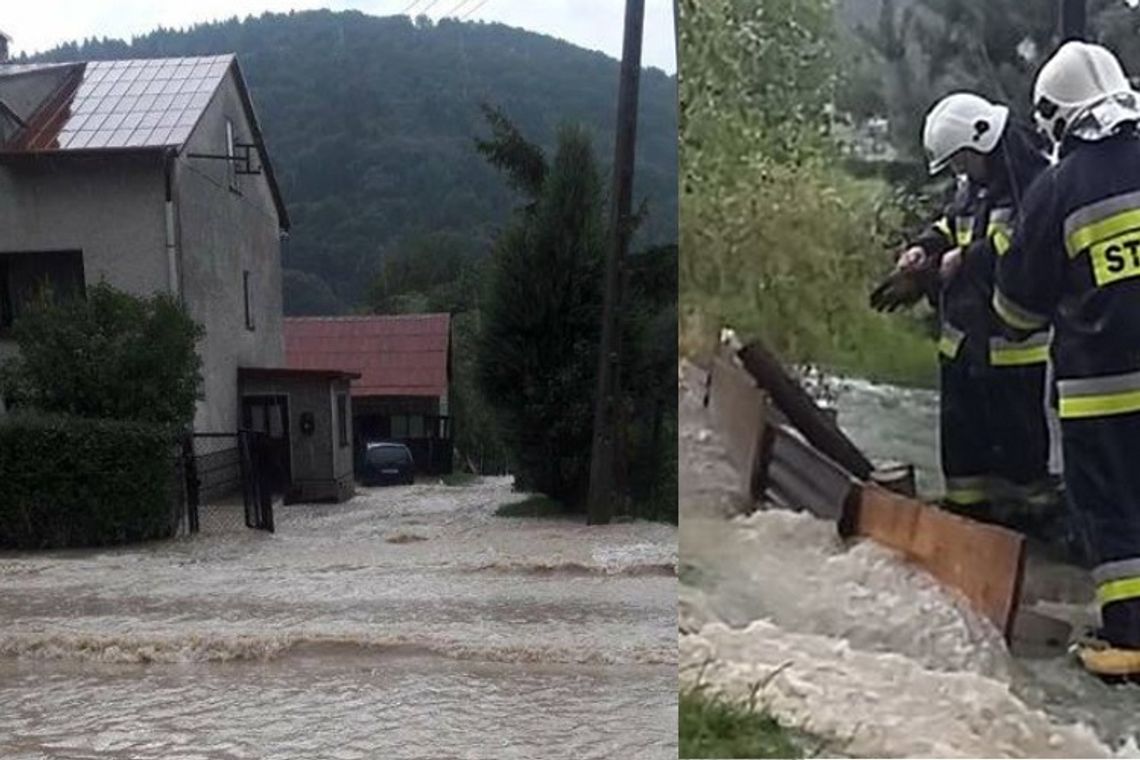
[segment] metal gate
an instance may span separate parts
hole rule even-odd
[[[244,528],[274,531],[273,497],[283,491],[275,471],[272,448],[264,434],[246,430],[232,433],[195,433],[184,436],[182,442],[182,468],[185,478],[188,532],[193,533],[203,532],[220,533]]]

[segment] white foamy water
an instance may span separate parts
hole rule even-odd
[[[746,698],[761,683],[760,698],[780,720],[832,739],[834,750],[859,756],[908,757],[1095,757],[1140,755],[1140,688],[1105,686],[1062,657],[1028,660],[1012,657],[997,632],[922,572],[869,541],[848,546],[838,539],[834,524],[807,515],[775,510],[740,516],[741,500],[733,494],[736,478],[694,390],[700,383],[683,379],[680,395],[682,484],[680,658],[682,685],[700,680],[734,697]],[[865,428],[854,436],[875,456],[905,459],[908,450],[930,451],[937,431],[929,425],[931,394],[899,391],[893,400],[889,388],[849,382],[839,398],[840,421],[862,420]],[[1031,562],[1026,586],[1034,604],[1079,612],[1087,584],[1065,582],[1069,569]],[[1038,595],[1062,588],[1071,596],[1052,602]],[[937,480],[926,466],[927,481]]]
[[[387,758],[676,757],[676,528],[642,522],[594,528],[573,521],[498,518],[495,507],[520,498],[501,477],[458,489],[435,485],[365,490],[348,504],[279,506],[276,535],[243,531],[114,550],[0,554],[0,758]]]

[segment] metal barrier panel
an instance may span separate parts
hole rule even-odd
[[[258,468],[259,435],[246,430],[232,433],[197,433],[186,436],[183,445],[183,469],[186,479],[188,530],[192,533],[225,533],[245,529],[273,530],[272,496],[264,481],[264,467]]]

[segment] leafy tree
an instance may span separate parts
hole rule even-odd
[[[732,141],[758,149],[774,160],[798,160],[825,143],[829,114],[839,79],[834,54],[835,37],[830,1],[819,0],[682,0],[680,26],[680,128],[683,151],[696,151],[712,142]],[[685,171],[690,172],[691,160],[685,159]]]
[[[858,35],[877,55],[882,65],[886,109],[890,119],[892,140],[903,153],[916,160],[921,157],[921,125],[927,111],[940,98],[954,90],[969,90],[1005,103],[1023,118],[1030,118],[1032,83],[1037,70],[1058,44],[1058,0],[913,0],[899,4],[892,0],[883,0],[877,24],[858,26]],[[1091,0],[1088,11],[1090,37],[1113,48],[1124,59],[1127,70],[1140,75],[1140,48],[1133,43],[1140,28],[1140,10],[1124,0]]]
[[[601,271],[605,240],[602,184],[588,135],[579,128],[563,127],[553,159],[528,213],[518,215],[500,237],[494,253],[478,351],[478,377],[483,396],[492,406],[520,486],[577,507],[584,499],[588,483],[593,403],[601,305]],[[506,155],[483,144],[479,148],[487,156]],[[518,177],[521,167],[512,167],[508,173]]]
[[[163,293],[145,299],[119,291],[103,282],[87,288],[87,298],[53,299],[47,290],[15,322],[12,332],[21,353],[3,366],[3,394],[17,406],[83,417],[150,422],[178,426],[188,425],[193,419],[196,401],[201,398],[201,362],[195,347],[205,330],[193,321],[175,299]]]

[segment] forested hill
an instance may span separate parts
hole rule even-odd
[[[502,108],[528,139],[552,149],[560,124],[578,121],[594,132],[599,159],[607,168],[611,163],[619,63],[615,60],[553,38],[497,24],[370,16],[357,12],[316,11],[266,15],[197,26],[183,31],[159,30],[131,41],[95,40],[63,46],[39,56],[43,61],[235,53],[247,79],[294,227],[285,251],[287,313],[334,313],[359,307],[384,255],[443,238],[469,255],[486,254],[495,231],[518,202],[500,175],[474,151],[474,137],[488,133],[479,106],[482,101]],[[635,201],[646,200],[648,213],[635,246],[677,242],[677,154],[676,79],[653,68],[642,71]]]

